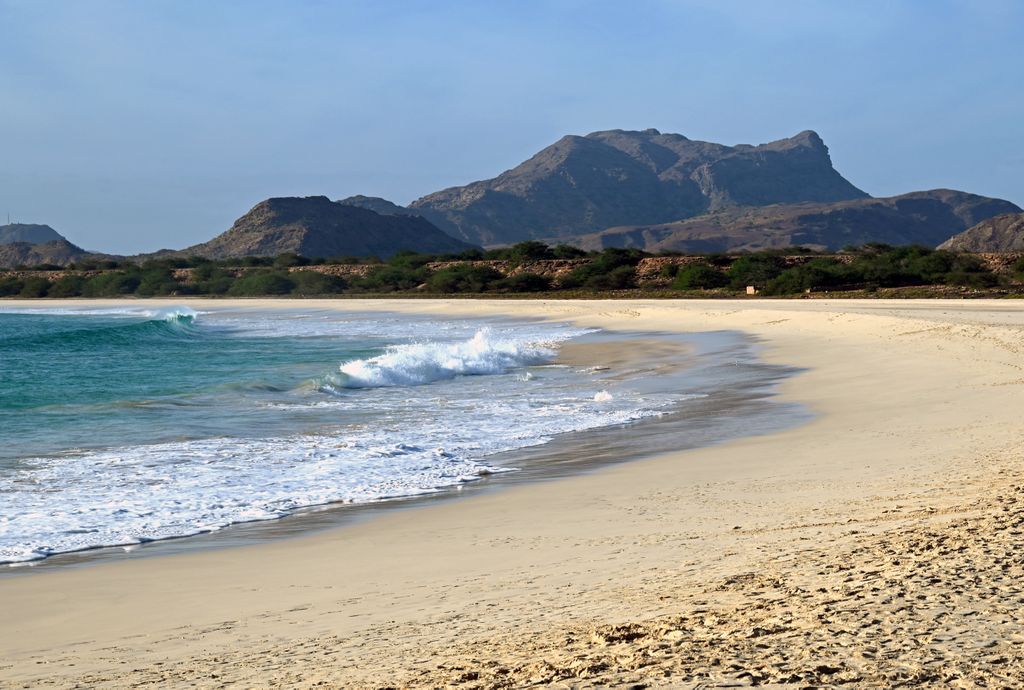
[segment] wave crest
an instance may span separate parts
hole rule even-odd
[[[342,385],[347,388],[365,388],[421,385],[466,375],[485,375],[502,374],[514,368],[544,363],[554,356],[554,349],[550,344],[495,337],[489,328],[480,329],[470,340],[453,343],[420,343],[391,346],[381,355],[372,358],[355,360],[342,364],[340,370],[344,377]]]
[[[200,313],[188,307],[178,306],[156,310],[147,310],[142,312],[142,315],[154,321],[164,321],[174,323],[190,323],[196,320]]]

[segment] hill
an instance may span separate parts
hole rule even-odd
[[[756,207],[736,207],[697,217],[665,224],[623,226],[574,238],[573,243],[585,249],[599,249],[607,247],[635,247],[653,251],[709,252],[744,251],[800,245],[818,249],[837,250],[846,246],[877,242],[895,245],[919,244],[930,247],[994,214],[1017,210],[1013,203],[951,190],[932,190],[885,198],[869,198],[827,203],[784,204]]]
[[[816,133],[809,131],[768,144],[727,146],[649,130],[639,131],[612,130],[564,137],[516,167],[495,178],[430,194],[409,205],[449,233],[475,243],[498,244],[543,237],[559,239],[622,225],[666,223],[731,207],[806,202],[830,202],[868,197],[833,169],[827,147]]]
[[[38,244],[51,242],[66,239],[48,225],[38,224],[27,224],[13,223],[5,225],[0,225],[0,245],[16,243]]]
[[[367,209],[332,201],[325,196],[272,198],[261,202],[237,220],[229,230],[209,241],[174,253],[180,255],[192,255],[218,259],[251,256],[274,256],[289,252],[311,257],[352,256],[391,256],[404,249],[424,253],[458,253],[472,246],[447,235],[423,218],[414,216],[382,215]]]
[[[57,240],[42,243],[16,242],[0,244],[0,268],[9,268],[21,265],[30,266],[44,264],[63,266],[94,255],[62,238]]]
[[[940,245],[940,248],[957,251],[978,252],[1011,252],[1024,251],[1024,213],[1009,213],[984,220],[951,238]]]

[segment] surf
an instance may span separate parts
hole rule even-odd
[[[340,385],[344,388],[365,388],[415,386],[451,379],[461,376],[477,376],[503,374],[517,368],[548,363],[555,355],[555,344],[525,341],[506,337],[498,337],[488,328],[481,328],[468,340],[451,343],[429,342],[395,345],[387,348],[383,354],[370,358],[353,360],[340,365],[341,378]]]

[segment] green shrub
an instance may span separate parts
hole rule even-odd
[[[276,268],[285,268],[308,265],[310,264],[310,260],[293,252],[286,252],[288,253],[283,253],[274,258],[272,264]]]
[[[586,288],[598,290],[615,290],[632,288],[636,286],[636,272],[634,266],[628,265],[624,265],[613,269],[606,273],[593,275],[586,280],[583,285]]]
[[[294,284],[292,293],[301,296],[309,296],[341,293],[346,287],[346,283],[343,278],[308,270],[290,272],[289,278]]]
[[[552,248],[552,258],[564,260],[583,258],[587,256],[587,252],[577,247],[564,244],[559,244]]]
[[[682,267],[678,264],[674,263],[669,263],[662,266],[658,271],[658,275],[663,278],[675,278],[679,273]]]
[[[281,295],[290,293],[295,286],[286,273],[273,270],[250,270],[237,279],[229,289],[228,294],[235,296]]]
[[[959,270],[950,272],[943,277],[943,282],[949,285],[962,286],[976,288],[986,288],[995,287],[999,282],[999,277],[990,272],[977,272],[961,271]]]
[[[502,274],[493,268],[486,266],[474,266],[466,264],[460,264],[437,271],[427,279],[427,286],[430,291],[444,293],[459,293],[468,292],[473,293],[484,292],[493,284],[502,280]]]
[[[515,263],[523,263],[533,261],[550,259],[554,258],[554,254],[549,246],[542,242],[531,240],[518,243],[514,245],[508,250],[507,259]]]
[[[234,283],[235,279],[231,273],[213,263],[206,262],[198,264],[192,271],[190,291],[199,294],[226,294]]]
[[[432,255],[403,250],[391,257],[386,264],[396,267],[406,269],[418,269],[424,267],[436,258]]]
[[[545,292],[551,288],[551,279],[545,276],[533,273],[520,273],[515,275],[507,277],[492,284],[491,288],[505,292],[516,293]]]
[[[766,284],[763,290],[764,294],[772,295],[793,294],[816,288],[839,287],[862,282],[860,274],[843,264],[831,259],[815,259],[805,264],[791,267],[785,270]]]
[[[80,275],[70,274],[64,276],[53,283],[48,292],[48,297],[61,298],[67,298],[81,296],[86,278]]]
[[[729,279],[721,270],[709,265],[701,263],[681,267],[677,265],[678,271],[671,287],[678,289],[689,290],[696,289],[710,289],[724,287],[729,284]]]
[[[387,265],[383,265],[374,269],[364,277],[353,281],[355,287],[364,291],[377,292],[393,292],[414,289],[426,281],[429,276],[429,272],[425,267],[415,268]]]
[[[210,295],[227,294],[235,282],[235,278],[229,275],[225,275],[216,277],[194,284],[191,291],[196,294],[206,294]]]
[[[0,297],[3,297],[17,295],[21,292],[24,286],[24,281],[15,277],[6,277],[4,278],[0,278]]]
[[[850,271],[859,276],[863,282],[884,287],[896,287],[935,284],[948,284],[988,286],[996,284],[998,280],[978,257],[969,254],[955,253],[918,246],[892,247],[885,245],[870,245],[865,248],[864,253],[856,258],[850,267]]]
[[[273,265],[274,257],[248,256],[236,261],[236,265],[247,267],[269,267]]]
[[[182,286],[173,276],[171,269],[167,268],[150,268],[141,274],[139,284],[135,292],[141,296],[151,296],[176,294],[182,292]]]
[[[36,276],[32,276],[25,279],[21,290],[19,296],[25,298],[40,298],[46,296],[50,287],[51,283],[47,278]]]
[[[739,289],[752,285],[758,288],[763,288],[773,279],[780,275],[787,267],[782,257],[771,253],[759,253],[741,256],[733,262],[727,274],[732,287]]]
[[[564,288],[586,287],[593,289],[621,289],[635,286],[635,267],[646,253],[633,249],[608,248],[595,256],[590,262],[575,269],[559,280]]]
[[[113,272],[99,274],[88,279],[82,287],[82,295],[88,297],[107,297],[133,294],[141,282],[141,278],[137,272],[115,271]]]

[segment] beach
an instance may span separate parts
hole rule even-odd
[[[413,312],[445,318],[506,315],[635,333],[737,331],[755,338],[763,361],[801,371],[780,383],[778,401],[803,405],[814,417],[790,429],[645,458],[547,481],[518,484],[379,514],[338,528],[268,543],[18,573],[0,578],[0,687],[441,687],[492,688],[538,686],[714,687],[752,684],[839,685],[1017,686],[1023,683],[1024,573],[1019,553],[1024,541],[1024,424],[1024,303],[1017,301],[833,301],[829,300],[571,301],[539,300],[316,300],[317,308]]]

